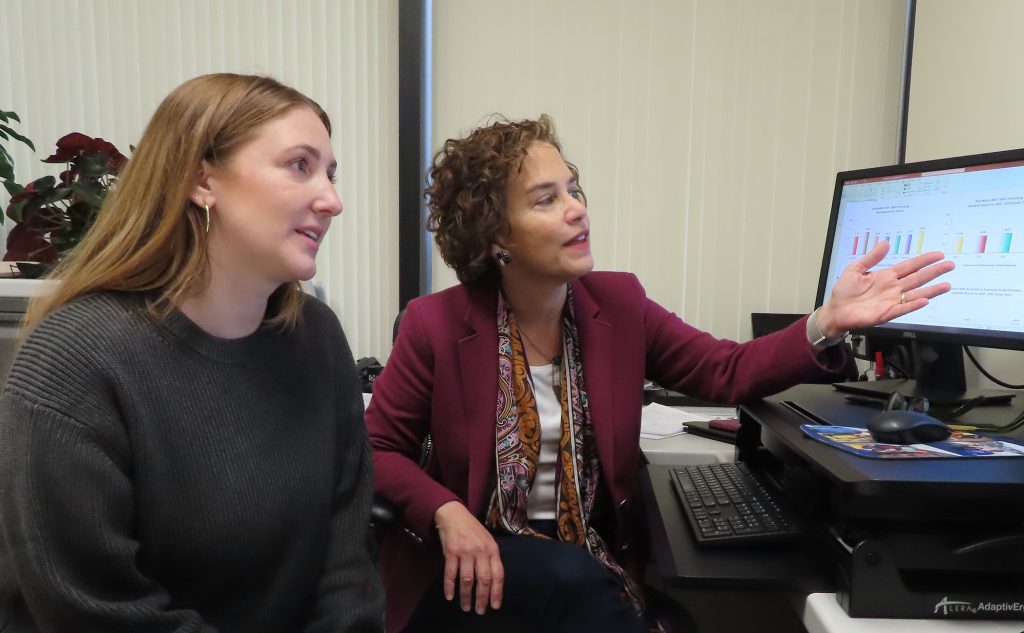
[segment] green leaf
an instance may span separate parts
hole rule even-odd
[[[37,191],[41,191],[45,189],[52,189],[57,182],[55,176],[45,176],[36,180],[31,183],[32,188]]]
[[[75,165],[83,178],[99,178],[109,173],[108,164],[108,157],[103,154],[94,154],[84,154],[75,159]]]
[[[12,137],[20,141],[29,147],[34,153],[35,149],[34,144],[26,137],[18,133],[9,127],[5,125],[0,125],[0,130],[7,133]]]
[[[71,184],[71,189],[83,202],[92,207],[99,207],[102,203],[105,196],[105,189],[98,181],[78,181]]]
[[[41,191],[39,196],[35,197],[39,201],[41,205],[48,206],[54,203],[62,200],[66,200],[72,197],[73,193],[70,187],[58,187],[48,190]]]
[[[0,110],[0,119],[8,123],[11,119],[20,123],[21,121],[17,114],[13,111],[4,111]]]
[[[4,158],[6,157],[0,156],[0,179],[13,182],[14,178],[14,172],[13,165]]]
[[[15,204],[10,204],[6,211],[6,216],[16,223],[22,222],[24,208],[27,201],[23,201]]]
[[[23,187],[12,180],[8,180],[3,183],[5,188],[11,197],[12,197],[23,191],[24,189]]]

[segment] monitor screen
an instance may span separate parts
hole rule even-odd
[[[941,381],[942,374],[958,371],[953,365],[958,362],[962,382],[962,344],[1024,350],[1024,153],[1024,149],[844,172],[837,177],[817,297],[818,306],[830,295],[841,270],[884,240],[890,244],[890,251],[878,267],[887,267],[926,251],[942,251],[957,267],[943,278],[953,289],[924,308],[866,332],[869,336],[894,337],[933,345],[935,350],[949,356],[949,364],[933,368]]]

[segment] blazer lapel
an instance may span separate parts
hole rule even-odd
[[[471,287],[465,318],[468,333],[457,341],[459,361],[460,383],[463,388],[462,396],[467,426],[463,429],[467,454],[469,487],[466,502],[471,512],[478,513],[485,511],[484,505],[495,478],[495,440],[497,381],[497,339],[496,310],[497,288]]]
[[[614,329],[612,324],[600,318],[600,308],[582,283],[573,280],[574,309],[577,327],[580,336],[584,376],[588,396],[589,408],[601,462],[601,469],[607,479],[615,471],[615,452],[617,444],[614,434],[615,381],[614,342]]]

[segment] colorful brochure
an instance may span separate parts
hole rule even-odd
[[[888,459],[1011,457],[1024,457],[1024,442],[1000,436],[990,436],[977,433],[956,431],[945,441],[922,444],[903,445],[878,442],[873,440],[866,429],[855,427],[803,424],[800,429],[810,438],[862,457]]]

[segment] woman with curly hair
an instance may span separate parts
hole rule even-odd
[[[589,218],[577,168],[564,159],[550,119],[498,121],[461,139],[449,139],[433,159],[428,190],[429,224],[444,260],[456,271],[461,285],[409,302],[390,361],[376,383],[366,419],[374,452],[376,494],[397,506],[403,524],[385,535],[380,564],[385,587],[387,631],[645,631],[639,577],[648,555],[647,532],[638,492],[639,428],[644,378],[711,402],[734,403],[765,396],[842,366],[845,352],[837,344],[848,330],[873,325],[913,311],[950,288],[948,284],[924,285],[953,267],[934,252],[870,273],[889,248],[883,244],[845,270],[827,304],[786,330],[742,344],[717,339],[690,326],[647,297],[637,278],[628,273],[593,272]],[[434,447],[424,468],[417,464],[423,440],[429,433]]]

